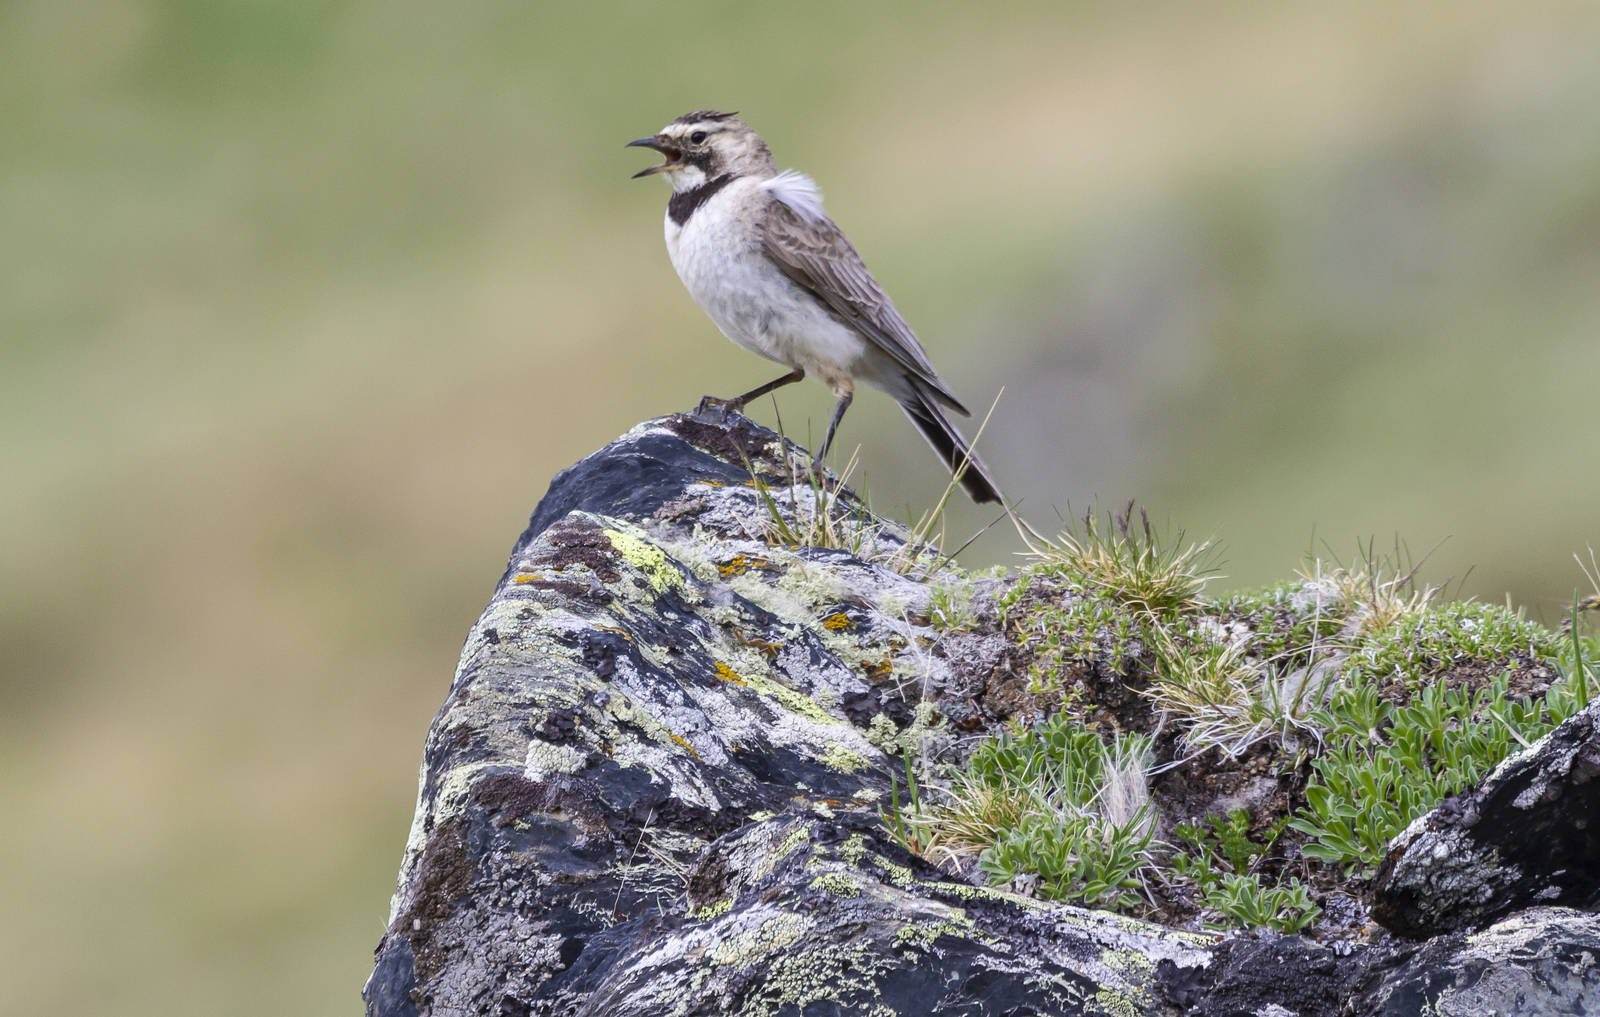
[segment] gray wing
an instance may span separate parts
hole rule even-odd
[[[831,218],[804,219],[780,200],[772,200],[763,222],[762,239],[765,254],[792,280],[810,292],[847,325],[858,332],[929,389],[936,398],[963,415],[971,415],[938,376],[916,336],[867,269],[859,255]]]

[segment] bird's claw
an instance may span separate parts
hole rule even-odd
[[[822,461],[818,459],[812,459],[809,469],[809,475],[819,492],[825,493],[829,491],[829,475]]]
[[[706,395],[700,400],[696,411],[697,415],[704,415],[713,410],[722,415],[742,412],[743,404],[737,399],[725,399]]]

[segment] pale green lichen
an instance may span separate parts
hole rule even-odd
[[[777,858],[783,858],[806,843],[809,839],[809,829],[803,825],[795,827],[778,846],[775,853]]]
[[[849,836],[842,844],[839,849],[840,856],[844,861],[853,866],[859,867],[867,852],[865,837],[858,833]]]
[[[837,897],[848,898],[853,898],[861,895],[861,885],[853,878],[841,872],[827,872],[817,876],[809,883],[810,887]]]
[[[619,528],[607,528],[603,532],[612,546],[627,563],[644,575],[649,585],[658,595],[684,585],[684,577],[679,569],[660,547],[650,542],[639,533]]]
[[[764,961],[774,953],[801,941],[811,930],[812,922],[807,918],[788,912],[778,912],[768,916],[755,927],[738,931],[721,940],[711,951],[708,958],[713,964],[724,967],[747,968]]]
[[[774,1017],[782,1013],[804,1013],[814,1003],[831,1002],[837,1004],[849,1003],[855,1012],[873,1012],[881,995],[877,982],[878,976],[892,965],[890,960],[872,949],[870,941],[861,940],[841,947],[837,943],[808,945],[773,957],[764,978],[741,1011],[742,1017]]]
[[[910,868],[890,861],[873,852],[870,856],[871,863],[879,868],[891,884],[902,889],[911,887],[915,882],[914,874]]]
[[[732,897],[720,899],[710,904],[691,910],[690,915],[699,921],[710,921],[731,911],[734,901]]]
[[[1108,987],[1100,987],[1093,998],[1094,1012],[1110,1017],[1143,1017],[1150,1012],[1147,1005],[1148,999],[1144,994],[1121,991]]]
[[[1102,964],[1126,978],[1137,981],[1147,980],[1155,974],[1155,964],[1148,956],[1134,951],[1108,949],[1101,952],[1100,959]]]
[[[955,908],[949,918],[935,921],[913,921],[897,930],[893,941],[896,948],[917,948],[928,952],[938,939],[945,936],[965,938],[976,938],[977,928],[972,919],[962,910]]]
[[[719,660],[715,665],[716,676],[725,683],[748,688],[776,702],[790,711],[818,723],[833,726],[841,724],[840,720],[830,714],[817,702],[809,696],[754,671],[739,672]]]

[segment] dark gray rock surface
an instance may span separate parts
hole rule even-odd
[[[1598,701],[1569,719],[1538,744],[1506,760],[1478,786],[1448,800],[1413,823],[1392,845],[1375,881],[1373,917],[1387,927],[1408,936],[1427,936],[1483,923],[1519,909],[1542,904],[1593,908],[1600,903],[1600,705]]]
[[[1521,913],[1477,934],[1455,933],[1428,943],[1323,944],[1296,937],[1203,935],[969,884],[902,850],[879,821],[898,762],[887,750],[913,739],[952,737],[950,724],[933,726],[906,676],[971,705],[967,731],[991,722],[979,697],[1005,646],[978,636],[931,656],[930,584],[885,566],[904,552],[905,534],[886,522],[863,534],[859,553],[778,547],[766,538],[773,512],[795,528],[808,522],[813,492],[790,481],[807,454],[742,418],[675,416],[648,422],[556,477],[463,649],[460,665],[425,744],[416,814],[375,968],[364,993],[369,1015],[772,1015],[1223,1015],[1583,1013],[1596,997],[1600,934],[1592,915],[1555,908]],[[771,479],[772,506],[750,484],[746,466]]]

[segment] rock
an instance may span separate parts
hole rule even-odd
[[[463,648],[459,667],[424,747],[417,807],[388,921],[364,995],[371,1017],[447,1015],[783,1015],[1262,1015],[1554,1013],[1593,992],[1600,950],[1594,916],[1552,907],[1523,913],[1477,934],[1454,933],[1420,945],[1401,940],[1321,943],[1303,937],[1201,934],[975,885],[902,849],[883,822],[901,762],[886,749],[945,747],[1033,708],[995,622],[997,590],[981,584],[969,612],[985,622],[948,640],[933,628],[933,586],[901,527],[869,515],[848,491],[825,495],[852,551],[819,549],[791,539],[815,525],[817,492],[804,480],[807,454],[742,417],[716,414],[650,420],[555,478]]]
[[[791,484],[806,455],[741,418],[677,416],[647,423],[557,477],[516,548],[491,602],[467,638],[456,678],[427,739],[417,811],[386,933],[366,995],[369,1014],[623,1014],[964,1013],[981,997],[988,1013],[1171,1012],[1153,993],[1155,964],[1204,965],[1210,938],[956,882],[894,844],[878,821],[896,767],[873,740],[901,736],[915,723],[913,702],[895,682],[926,623],[929,593],[923,584],[848,553],[774,548],[762,536],[768,513],[743,464],[766,476],[786,521],[801,526],[814,496],[805,483]],[[890,524],[874,524],[869,557],[892,558],[906,541]]]
[[[1562,904],[1590,908],[1600,904],[1600,705],[1600,701],[1575,715],[1530,748],[1504,761],[1487,779],[1419,818],[1393,843],[1374,883],[1373,918],[1396,932],[1417,938],[1480,924],[1525,907]]]
[[[1569,1017],[1600,1012],[1600,916],[1559,908],[1542,908],[1523,912],[1473,934],[1463,932],[1432,939],[1403,964],[1384,974],[1379,985],[1353,1004],[1351,1012],[1379,1017],[1492,1017]]]

